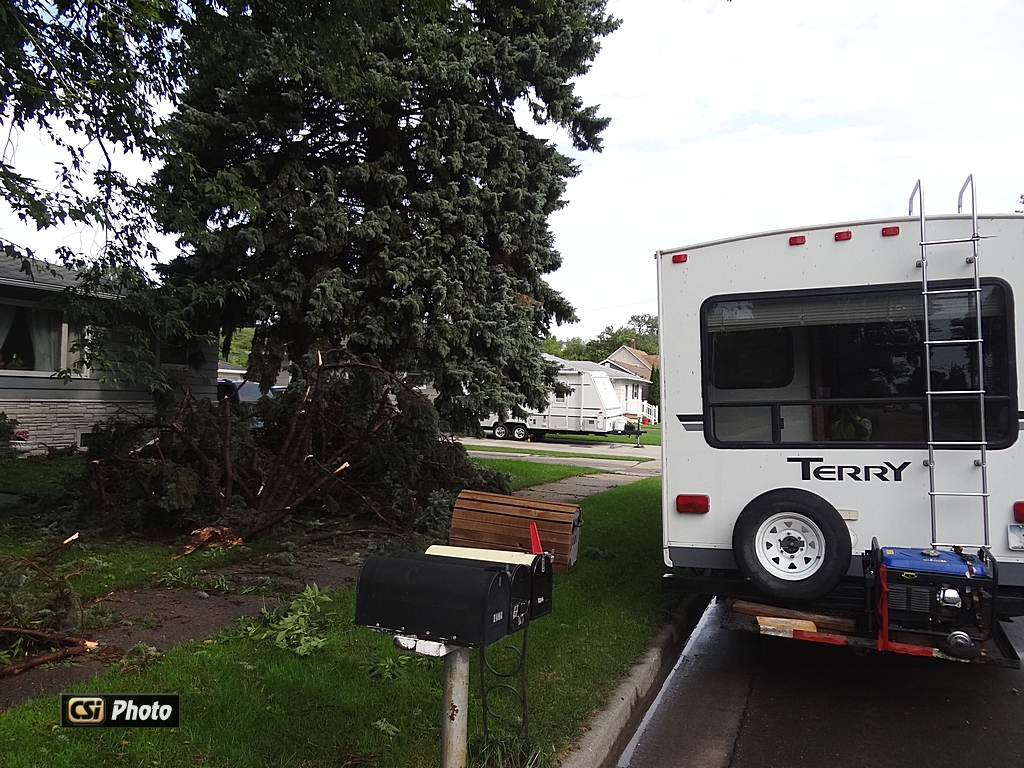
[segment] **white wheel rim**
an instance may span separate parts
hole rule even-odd
[[[825,551],[825,539],[818,526],[805,516],[794,512],[784,512],[769,517],[758,529],[755,536],[755,549],[759,563],[770,575],[786,581],[798,581],[808,578],[820,569],[824,561]]]

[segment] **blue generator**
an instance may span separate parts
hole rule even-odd
[[[876,576],[875,601],[879,617],[893,636],[902,632],[933,636],[941,651],[957,658],[971,659],[981,654],[981,644],[990,638],[997,619],[995,610],[997,593],[997,562],[986,548],[972,555],[957,547],[942,550],[929,548],[880,547],[874,541],[871,553]]]

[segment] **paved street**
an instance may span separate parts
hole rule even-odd
[[[852,650],[720,629],[717,622],[721,607],[713,604],[702,628],[695,633],[641,733],[617,764],[634,768],[900,768],[998,768],[1024,765],[1024,672],[888,654],[856,655]],[[1019,653],[1024,653],[1024,620],[1006,627]]]

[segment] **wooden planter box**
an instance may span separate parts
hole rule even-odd
[[[554,553],[553,570],[565,572],[577,560],[582,521],[579,505],[524,498],[474,491],[464,490],[458,496],[453,513],[449,542],[453,546],[486,548],[517,552],[531,552],[530,522],[536,522],[543,550]]]

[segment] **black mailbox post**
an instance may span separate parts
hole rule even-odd
[[[484,732],[487,737],[489,717],[496,717],[488,702],[489,694],[499,688],[514,690],[522,706],[521,734],[528,738],[528,713],[526,699],[526,647],[529,621],[551,612],[552,584],[552,557],[547,554],[534,555],[493,550],[452,547],[430,547],[425,554],[404,552],[392,557],[372,556],[364,562],[357,583],[355,623],[378,631],[396,633],[395,646],[445,658],[445,673],[443,686],[442,767],[465,766],[469,671],[469,647],[479,647]],[[487,646],[521,630],[521,649],[506,645],[518,656],[518,667],[510,672],[497,672],[486,659]],[[520,691],[501,680],[520,677]],[[499,679],[489,687],[486,681],[488,673]]]
[[[378,630],[467,647],[487,646],[507,635],[513,583],[507,570],[463,566],[437,558],[420,558],[372,556],[364,562],[357,583],[355,623]]]

